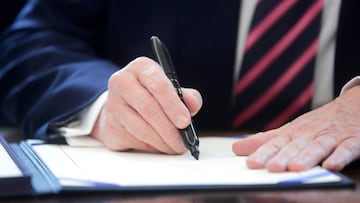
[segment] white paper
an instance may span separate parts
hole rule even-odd
[[[200,158],[197,162],[189,153],[182,155],[171,155],[136,152],[115,152],[102,147],[74,147],[62,145],[33,145],[33,148],[63,184],[67,186],[72,185],[92,185],[98,183],[112,184],[122,186],[177,186],[200,185],[245,185],[268,184],[276,184],[285,181],[301,181],[302,183],[335,182],[342,180],[339,176],[324,169],[317,167],[307,171],[299,173],[292,172],[272,173],[262,169],[248,169],[245,162],[247,157],[234,155],[231,149],[231,145],[237,139],[222,137],[207,137],[205,138],[200,138]]]
[[[18,167],[14,161],[10,156],[6,150],[3,145],[0,145],[0,161],[1,159],[0,166],[0,178],[16,177],[20,177],[23,175],[21,171]]]

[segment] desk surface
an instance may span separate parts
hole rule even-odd
[[[360,202],[360,161],[356,161],[344,169],[341,173],[356,181],[356,187],[348,189],[317,189],[295,190],[275,190],[253,191],[197,191],[191,192],[187,191],[173,193],[175,192],[140,193],[130,193],[126,194],[116,193],[96,193],[57,195],[37,197],[27,197],[6,199],[6,202],[10,203],[15,202],[25,202],[29,203],[34,202],[46,203],[61,202],[90,202],[94,203],[99,202],[124,203],[208,203],[227,202],[225,203],[240,202],[248,203],[265,202],[270,203],[277,202],[316,203],[327,202],[325,203],[336,202],[356,203]]]

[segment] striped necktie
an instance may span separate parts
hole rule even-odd
[[[310,109],[314,86],[313,81],[314,66],[318,45],[320,23],[323,4],[323,0],[259,0],[251,24],[244,50],[244,56],[238,81],[235,85],[235,92],[234,119],[232,123],[232,128],[252,131],[265,130],[275,128],[304,113]]]

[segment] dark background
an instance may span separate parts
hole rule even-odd
[[[2,0],[0,4],[0,36],[7,27],[12,23],[23,6],[25,4],[26,0]],[[0,114],[0,127],[7,126],[9,126],[10,125],[6,122],[4,120]]]
[[[1,1],[0,6],[0,33],[2,33],[4,29],[12,23],[19,11],[22,7],[26,1],[24,0],[4,0],[6,1]]]

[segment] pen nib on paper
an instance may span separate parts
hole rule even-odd
[[[200,154],[198,147],[197,146],[193,146],[190,151],[192,156],[197,160],[199,160],[199,152]]]

